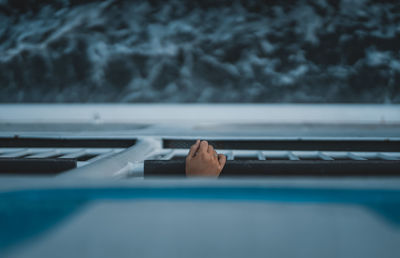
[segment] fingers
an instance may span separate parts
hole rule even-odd
[[[213,156],[215,152],[215,151],[212,145],[208,145],[208,153],[212,154]]]
[[[211,154],[213,158],[218,158],[218,155],[213,146],[209,144],[208,143],[207,141],[203,141],[197,140],[195,144],[191,146],[188,156],[188,158],[191,158],[195,156],[197,152],[205,154]]]
[[[194,157],[200,146],[200,140],[197,140],[195,144],[191,146],[188,156],[189,157]]]
[[[201,141],[200,143],[199,152],[204,153],[206,154],[208,151],[208,146],[209,146],[207,141]]]
[[[225,166],[226,162],[226,156],[222,154],[218,154],[218,160],[221,167],[221,171],[224,166]]]

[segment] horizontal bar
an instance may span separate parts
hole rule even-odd
[[[362,151],[389,152],[400,151],[400,140],[396,139],[365,139],[361,140],[345,139],[259,139],[255,140],[209,140],[207,141],[217,149],[227,149],[250,150],[278,150],[319,151]],[[179,149],[177,148],[185,149],[190,148],[190,146],[194,144],[195,140],[185,139],[163,139],[163,148]]]
[[[181,123],[219,123],[230,124],[239,122],[243,124],[270,124],[274,123],[293,124],[353,124],[372,124],[376,125],[400,123],[400,110],[399,105],[375,104],[248,104],[214,104],[210,103],[176,104],[121,104],[30,104],[0,104],[0,123],[28,123],[39,124],[44,122],[61,124],[70,123],[95,123],[100,121],[104,124],[114,123],[133,124],[152,124],[169,123],[175,125]]]
[[[287,154],[288,158],[293,161],[294,160],[300,160],[298,156],[294,155],[292,152],[288,151]]]
[[[30,148],[93,148],[127,148],[134,145],[137,139],[109,139],[99,138],[81,139],[59,138],[29,138],[7,137],[0,137],[0,147],[14,147],[21,148],[19,147]]]
[[[274,160],[248,160],[236,161],[227,161],[227,162],[220,176],[400,176],[400,161],[396,161],[382,160],[383,161],[369,160],[362,161],[356,160],[338,160],[332,161],[326,160],[316,161],[298,160],[300,161]],[[144,163],[144,177],[155,176],[185,176],[185,160],[171,160],[167,161],[155,160],[146,160]]]
[[[100,154],[97,156],[86,161],[88,163],[92,163],[102,159],[110,156],[114,154],[119,153],[113,150],[109,150],[111,151],[101,154]]]
[[[400,160],[400,158],[398,157],[391,156],[383,153],[379,153],[378,152],[377,157],[382,159],[385,160]]]
[[[258,151],[257,154],[258,159],[261,160],[266,160],[266,158],[262,151]]]
[[[29,149],[23,149],[23,150],[11,152],[5,153],[0,155],[0,158],[16,158],[25,156],[30,154],[31,153]]]
[[[106,157],[95,162],[90,162],[86,165],[59,175],[60,177],[69,178],[113,178],[115,177],[122,178],[130,176],[133,170],[135,170],[133,164],[141,162],[149,157],[153,156],[156,151],[160,149],[161,145],[160,141],[153,138],[144,137],[139,139],[135,145],[120,152]]]
[[[84,150],[81,150],[74,152],[66,154],[65,154],[59,158],[70,159],[76,159],[82,156],[87,154],[88,153]]]
[[[323,160],[335,160],[333,158],[321,152],[319,152],[318,151],[317,156]]]
[[[41,174],[57,174],[64,171],[76,168],[77,166],[77,161],[70,159],[54,159],[40,158],[36,159],[34,158],[28,159],[6,158],[0,158],[0,174],[28,174],[32,175]]]
[[[350,159],[357,160],[366,160],[366,159],[357,155],[353,153],[349,153],[351,152],[347,153],[347,157]]]
[[[224,154],[227,156],[227,160],[234,160],[235,157],[233,151],[228,151],[228,152]]]
[[[28,158],[49,158],[62,155],[63,154],[61,154],[56,150],[49,150],[51,151],[46,151],[38,152],[34,154],[27,157]]]

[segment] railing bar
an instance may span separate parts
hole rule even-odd
[[[234,160],[235,156],[233,152],[234,151],[230,151],[226,153],[227,159],[228,160]]]
[[[161,142],[157,139],[148,137],[144,137],[137,140],[135,145],[114,155],[102,159],[85,165],[76,169],[64,173],[58,176],[62,177],[79,178],[77,177],[95,178],[107,178],[105,177],[113,178],[118,177],[125,178],[130,176],[135,173],[134,166],[137,162],[142,162],[156,152],[154,151],[161,150]]]
[[[51,150],[49,151],[48,151],[37,153],[33,155],[28,156],[27,158],[48,158],[53,157],[59,154],[60,153],[56,150]]]
[[[317,152],[317,156],[323,160],[334,160],[333,158],[319,151]]]
[[[13,152],[11,153],[8,152],[1,155],[0,156],[2,158],[16,158],[24,156],[31,153],[32,152],[28,149],[21,149],[23,150]]]
[[[175,150],[171,150],[171,151],[164,155],[160,160],[169,160],[174,157],[174,156],[176,152]]]
[[[358,160],[367,160],[367,159],[354,154],[355,153],[348,152],[347,155],[347,157],[351,158],[349,159]]]
[[[79,157],[84,155],[87,154],[86,150],[81,150],[79,151],[73,152],[62,156],[59,158],[68,158],[70,159],[79,158]]]
[[[266,158],[262,151],[257,151],[257,156],[259,160],[266,160]]]
[[[381,153],[377,153],[377,157],[378,157],[385,160],[400,160],[400,158],[391,156],[386,154]]]
[[[389,151],[393,152],[396,151],[400,151],[400,140],[396,138],[376,139],[335,139],[331,139],[319,138],[315,139],[299,138],[294,139],[290,138],[286,139],[279,139],[268,138],[264,139],[259,139],[255,140],[249,139],[241,139],[237,140],[233,139],[208,139],[209,143],[213,145],[217,149],[223,149],[228,150],[232,149],[239,150],[280,150],[284,151],[288,150],[309,151],[313,151],[317,150],[324,151],[379,151],[384,152]],[[163,148],[179,149],[186,148],[190,148],[194,141],[193,139],[163,139]]]
[[[116,150],[112,150],[106,153],[104,153],[95,157],[91,159],[87,160],[85,165],[90,163],[95,162],[99,160],[112,155],[118,152],[114,151]],[[79,166],[79,163],[78,164]]]
[[[50,158],[36,159],[14,158],[0,158],[0,174],[24,174],[28,175],[49,174],[57,174],[64,171],[76,168],[77,164],[76,160],[70,159],[56,159]]]
[[[252,160],[242,161],[235,160],[227,162],[220,176],[338,176],[342,177],[353,176],[400,176],[400,161],[391,161],[387,160],[383,161],[369,160],[364,161],[348,160],[342,160],[326,161],[322,160],[314,161],[309,160],[291,161],[287,160],[275,161],[256,161]],[[185,171],[184,161],[180,160],[167,161],[152,160],[144,162],[143,172],[144,176],[185,176]]]
[[[290,160],[300,160],[300,159],[297,155],[293,154],[290,150],[289,152],[288,150],[287,155]]]

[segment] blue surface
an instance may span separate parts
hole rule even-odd
[[[216,187],[142,188],[78,188],[31,190],[12,191],[0,193],[0,252],[17,245],[25,240],[36,237],[53,227],[78,211],[86,205],[95,201],[146,200],[176,200],[246,202],[271,202],[290,203],[338,204],[362,206],[380,215],[392,227],[399,229],[400,223],[400,190],[394,190],[317,189],[297,188],[229,187]]]

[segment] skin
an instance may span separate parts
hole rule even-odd
[[[185,170],[188,177],[204,176],[209,177],[218,177],[220,174],[226,162],[226,156],[222,154],[217,154],[213,147],[214,146],[209,145],[207,141],[203,141],[197,140],[195,144],[191,147],[188,155],[186,159],[186,166]]]

